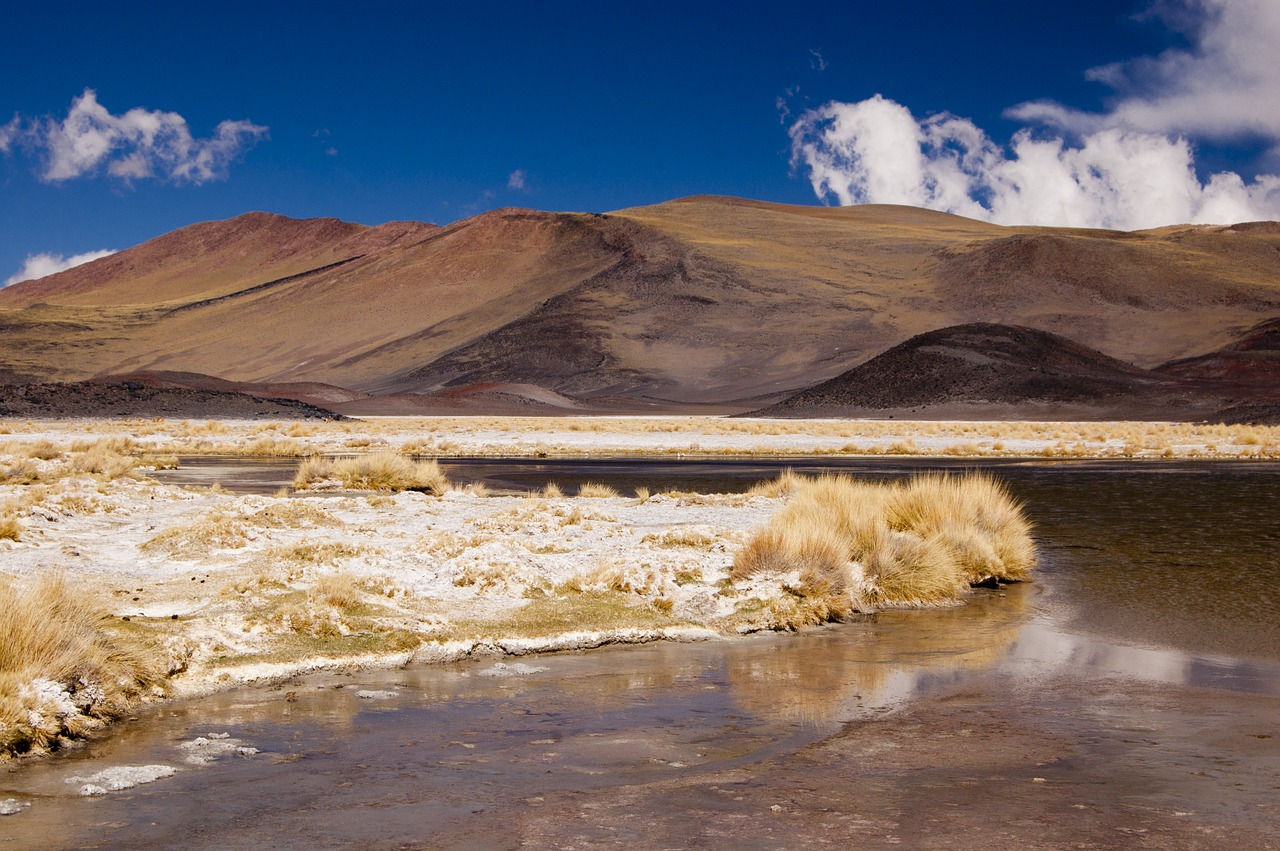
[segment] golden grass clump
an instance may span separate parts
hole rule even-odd
[[[136,641],[110,628],[111,618],[82,592],[71,587],[60,575],[47,575],[25,586],[0,585],[0,757],[24,752],[49,750],[66,738],[82,735],[130,709],[151,687],[159,683],[163,673],[157,660]]]
[[[42,439],[32,443],[26,447],[26,457],[42,460],[52,460],[61,457],[61,452],[57,446],[47,439]]]
[[[807,480],[788,469],[776,478],[760,482],[752,486],[746,493],[750,496],[781,497],[790,495]]]
[[[176,558],[195,558],[219,549],[237,549],[246,545],[250,537],[243,518],[218,512],[213,513],[192,523],[176,526],[161,532],[142,544],[140,549],[145,552],[165,552]]]
[[[302,461],[295,476],[294,487],[301,490],[331,478],[337,480],[343,488],[352,490],[392,491],[413,490],[439,496],[449,489],[450,484],[436,460],[416,462],[394,451],[388,450],[367,455],[333,461],[319,458],[309,458]]]
[[[22,525],[15,517],[9,516],[0,516],[0,540],[7,540],[16,541],[20,540],[22,532]]]
[[[19,460],[4,468],[0,468],[0,484],[19,485],[29,485],[42,481],[43,477],[40,467],[35,460],[27,458]]]
[[[138,444],[129,436],[116,436],[99,438],[95,440],[78,440],[71,443],[70,450],[74,453],[99,452],[120,455],[129,455],[137,450]]]
[[[701,530],[684,527],[669,528],[661,533],[648,533],[641,539],[641,543],[648,543],[661,547],[688,547],[709,550],[713,548],[720,540],[717,536]]]
[[[126,444],[117,439],[103,439],[80,450],[73,449],[73,453],[68,462],[68,470],[73,473],[83,473],[102,476],[108,479],[116,479],[130,474],[139,465],[137,459],[120,450]]]
[[[938,540],[946,546],[962,569],[964,580],[973,584],[991,580],[1021,580],[1027,578],[1034,563],[1035,554],[1028,523],[1021,508],[999,481],[984,475],[971,474],[961,477],[937,475],[918,476],[895,490],[885,507],[885,519],[891,529]]]
[[[340,573],[326,573],[317,579],[312,590],[312,596],[320,601],[342,612],[348,612],[354,609],[361,599],[361,588],[359,583],[351,574]]]
[[[586,482],[578,487],[577,496],[581,498],[614,498],[619,496],[618,491],[610,486],[600,483]]]
[[[844,475],[797,480],[788,485],[795,495],[736,555],[731,576],[738,580],[761,574],[781,577],[785,588],[802,602],[782,625],[794,627],[793,614],[822,614],[822,620],[841,617],[853,611],[887,607],[938,605],[957,600],[971,584],[1026,579],[1036,558],[1029,525],[1020,507],[997,480],[977,474],[957,477],[936,475],[918,476],[904,483],[880,484],[861,482]]]

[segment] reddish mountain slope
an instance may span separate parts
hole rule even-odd
[[[259,213],[192,226],[59,275],[0,290],[0,375],[13,380],[71,380],[106,374],[190,372],[246,384],[326,384],[372,394],[457,393],[493,383],[613,405],[751,405],[839,375],[907,339],[941,327],[984,321],[1051,329],[1085,346],[1146,367],[1231,346],[1243,329],[1280,314],[1280,229],[1272,224],[1171,228],[1139,233],[1003,227],[904,206],[799,207],[714,197],[697,197],[602,215],[502,209],[440,228],[417,223],[393,223],[371,228],[330,219],[296,220]]]

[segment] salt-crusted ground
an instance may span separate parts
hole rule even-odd
[[[363,452],[382,447],[435,456],[580,455],[814,455],[833,454],[989,456],[1225,458],[1280,458],[1280,427],[1131,422],[923,422],[871,420],[773,420],[673,417],[581,417],[577,418],[477,417],[372,418],[335,423],[235,421],[0,421],[0,442],[67,441],[109,435],[128,435],[150,450],[166,453],[278,455]]]
[[[59,479],[34,500],[30,486],[0,485],[0,499],[28,497],[18,541],[0,541],[0,575],[21,579],[61,570],[74,585],[97,592],[123,628],[143,632],[165,646],[178,691],[192,691],[324,665],[330,658],[448,658],[488,648],[508,653],[661,637],[694,638],[766,624],[754,615],[766,600],[786,594],[778,580],[727,581],[734,551],[782,502],[774,497],[672,495],[596,498],[485,496],[457,490],[436,498],[415,492],[267,497],[170,486],[132,475],[110,480],[84,475]],[[49,469],[57,459],[34,462]]]

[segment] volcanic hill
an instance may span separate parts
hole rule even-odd
[[[999,226],[930,211],[897,206],[805,207],[701,196],[606,214],[554,213],[504,208],[442,227],[405,221],[369,227],[328,219],[298,220],[262,213],[193,225],[80,267],[0,290],[0,381],[27,382],[138,375],[196,388],[226,381],[249,393],[270,385],[279,392],[339,410],[482,410],[500,404],[528,410],[749,410],[833,378],[918,334],[977,321],[1044,329],[1143,369],[1226,350],[1261,323],[1280,317],[1280,228],[1271,222],[1227,227],[1189,226],[1134,232]]]
[[[923,418],[988,416],[1047,419],[1171,419],[1211,415],[1228,402],[1204,386],[1135,367],[1051,333],[1031,328],[974,322],[920,334],[849,371],[751,414],[761,416],[804,417],[854,416]]]

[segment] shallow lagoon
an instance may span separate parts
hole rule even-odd
[[[919,469],[989,467],[1027,503],[1042,552],[1036,582],[976,594],[968,605],[949,610],[889,613],[796,636],[764,636],[691,645],[666,644],[316,678],[154,708],[119,726],[113,736],[41,763],[7,767],[0,793],[31,805],[0,821],[0,838],[21,847],[493,847],[586,845],[785,847],[856,842],[866,846],[1028,847],[1073,845],[1206,847],[1280,842],[1280,628],[1280,527],[1271,514],[1280,492],[1280,465],[1239,463],[898,463],[877,459],[839,465],[865,475],[898,477]],[[660,488],[717,477],[728,491],[798,462],[659,462],[495,462],[446,463],[453,477],[513,489],[588,480]],[[175,775],[91,799],[78,796],[82,778],[121,765],[173,765]],[[185,743],[223,733],[257,754],[227,753],[196,766]]]

